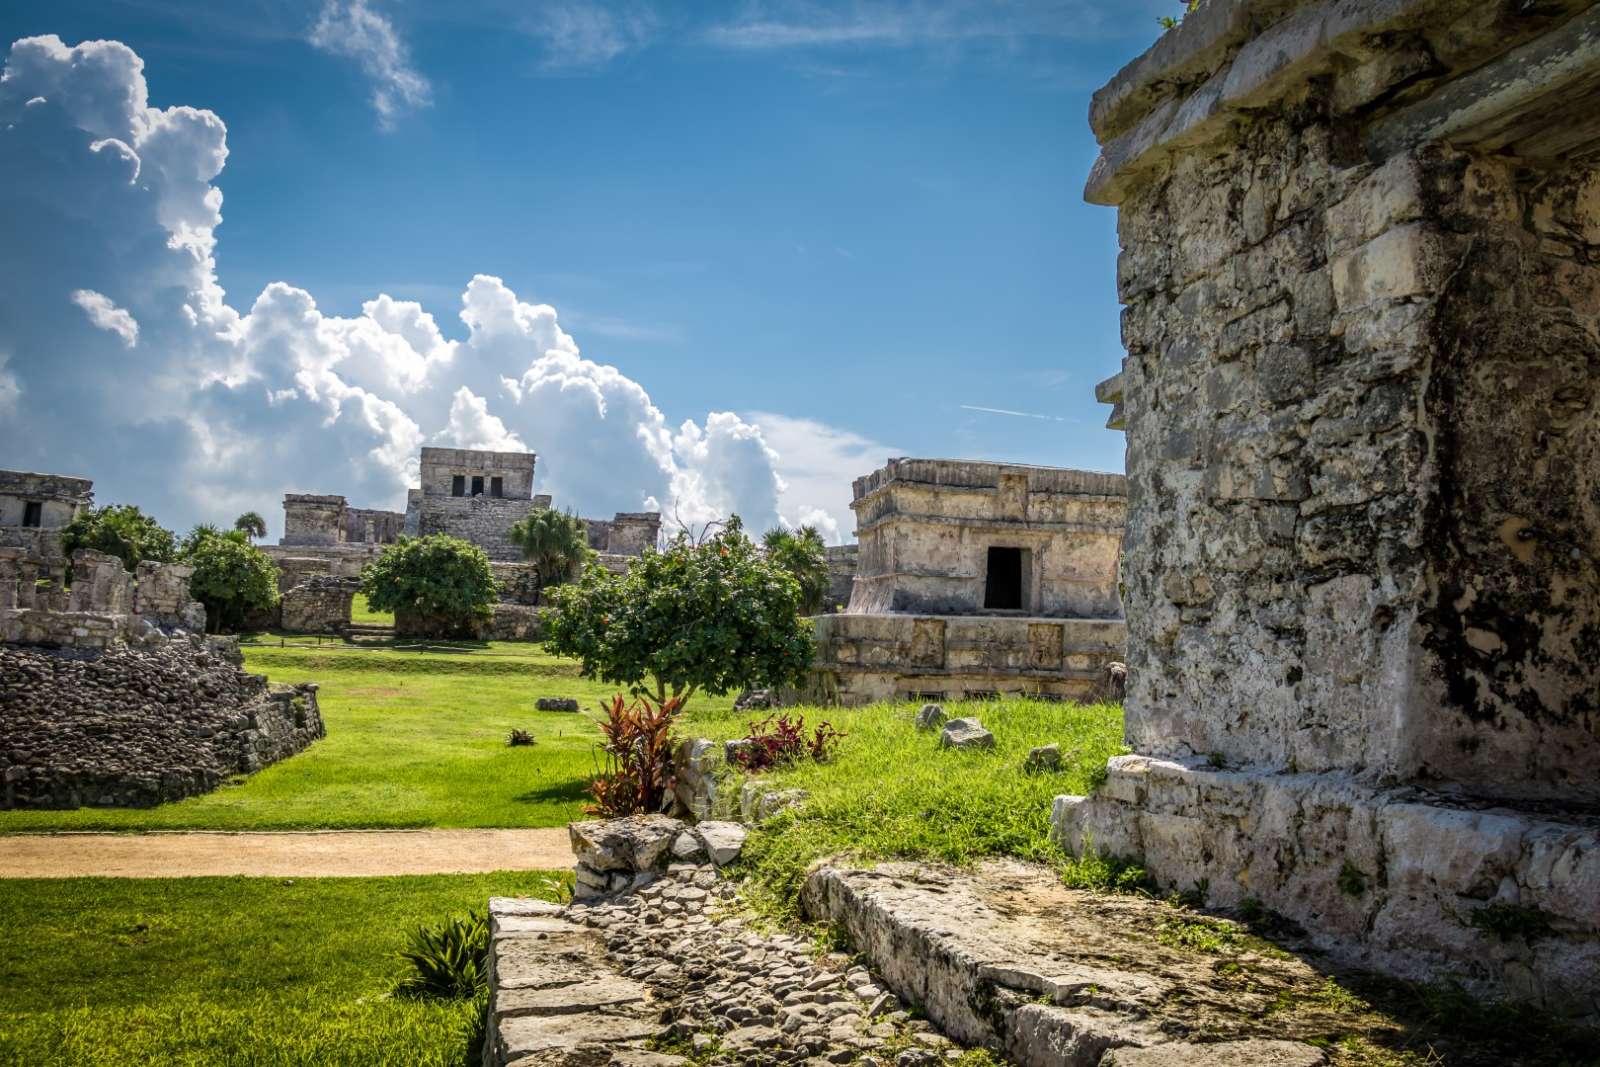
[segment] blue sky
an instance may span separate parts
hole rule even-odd
[[[241,314],[274,281],[307,291],[323,316],[356,316],[377,293],[423,305],[452,342],[469,333],[457,316],[468,280],[492,274],[525,303],[552,305],[585,359],[612,366],[644,389],[669,426],[727,411],[762,429],[789,486],[840,479],[834,499],[791,502],[840,513],[852,477],[896,454],[974,457],[1120,471],[1123,436],[1107,431],[1092,387],[1119,363],[1114,213],[1081,202],[1081,185],[1096,152],[1085,118],[1089,94],[1154,39],[1169,2],[652,4],[347,2],[190,4],[170,0],[10,2],[0,14],[3,41],[54,33],[69,48],[87,39],[117,40],[142,57],[151,106],[208,108],[227,126],[214,278]],[[542,455],[560,451],[529,411],[519,437]],[[168,510],[198,519],[196,504],[173,498]],[[113,483],[126,493],[147,488],[131,475]]]

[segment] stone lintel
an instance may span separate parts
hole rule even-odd
[[[1025,519],[1014,519],[997,516],[967,517],[938,515],[926,513],[893,511],[866,522],[858,522],[857,536],[862,536],[884,525],[901,522],[910,522],[1010,532],[1035,531],[1041,536],[1067,531],[1074,531],[1120,535],[1123,529],[1121,524]],[[1122,495],[1076,497],[1088,501],[1122,501]],[[870,577],[879,577],[891,572],[879,572]]]

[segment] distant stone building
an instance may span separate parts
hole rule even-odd
[[[284,534],[278,546],[263,546],[278,566],[280,593],[316,580],[320,596],[306,598],[308,612],[318,618],[317,632],[329,630],[342,592],[337,580],[359,578],[363,568],[400,537],[444,534],[464,539],[482,548],[492,563],[506,613],[516,615],[520,629],[532,629],[522,618],[536,601],[539,585],[509,533],[513,524],[554,505],[551,496],[533,494],[536,454],[427,447],[421,449],[419,486],[408,491],[406,512],[351,508],[344,496],[294,493],[284,496]],[[658,541],[661,523],[659,512],[620,513],[608,520],[584,519],[588,544],[603,566],[618,572]],[[282,619],[286,627],[292,617],[286,607]]]
[[[1061,698],[1090,696],[1100,684],[1108,664],[1121,657],[1126,634],[1117,587],[1117,568],[1127,500],[1123,476],[1054,468],[945,460],[893,459],[882,469],[854,481],[854,502],[861,544],[847,611],[818,617],[815,681],[822,696],[851,704],[906,697],[943,698],[1019,693]]]
[[[24,548],[32,557],[55,557],[61,555],[61,532],[79,512],[92,506],[92,481],[84,478],[6,470],[0,470],[0,547]]]

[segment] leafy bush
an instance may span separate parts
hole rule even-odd
[[[1193,13],[1198,7],[1202,0],[1178,0],[1184,8],[1184,13],[1177,16],[1158,16],[1158,22],[1166,29],[1171,29],[1180,24],[1188,13]]]
[[[512,728],[507,742],[508,746],[514,747],[531,746],[536,744],[536,742],[529,732],[521,729]]]
[[[464,540],[440,533],[420,538],[401,538],[364,569],[362,576],[362,592],[366,595],[368,607],[373,611],[405,613],[439,621],[446,628],[458,627],[489,614],[498,594],[489,561],[482,549]]]
[[[532,513],[509,528],[508,536],[521,550],[525,559],[532,563],[542,592],[544,587],[560,585],[575,578],[594,555],[588,544],[587,524],[582,519],[569,512],[544,509]]]
[[[656,704],[641,696],[630,705],[618,694],[609,702],[601,702],[606,717],[598,724],[605,739],[606,769],[596,775],[588,787],[595,802],[586,808],[587,813],[612,818],[660,812],[673,785],[672,753],[676,742],[673,730],[682,704],[673,698]]]
[[[818,724],[808,739],[803,714],[791,719],[786,714],[780,713],[759,722],[753,722],[742,746],[735,749],[733,760],[746,770],[759,771],[792,764],[807,756],[817,762],[825,762],[844,735],[826,720]]]
[[[716,536],[697,542],[682,533],[663,551],[648,550],[621,575],[591,566],[578,584],[563,586],[552,593],[553,611],[546,646],[551,653],[580,660],[582,675],[625,687],[635,694],[650,692],[658,704],[671,699],[685,705],[701,689],[712,694],[787,684],[803,678],[814,652],[810,628],[799,616],[800,587],[786,571],[765,559],[743,533],[737,515]]]
[[[144,515],[136,505],[109,505],[82,511],[63,530],[63,548],[68,555],[80,548],[97,550],[119,558],[131,573],[142,560],[171,563],[177,555],[177,544],[173,533],[159,524],[154,518]]]
[[[214,527],[197,527],[185,538],[182,560],[194,568],[190,581],[190,593],[206,607],[208,628],[213,630],[238,628],[248,611],[269,608],[278,601],[277,570],[270,558],[252,544],[243,531],[218,532]]]
[[[802,614],[813,615],[821,613],[830,581],[830,576],[825,543],[819,531],[813,526],[802,526],[795,530],[771,529],[763,536],[763,545],[769,561],[783,569],[795,579],[800,588],[800,609]]]
[[[407,948],[398,955],[412,964],[415,972],[404,977],[399,984],[399,993],[411,997],[441,999],[460,999],[474,997],[487,990],[488,974],[489,923],[485,913],[473,912],[462,918],[456,918],[434,927],[420,927],[411,935]]]

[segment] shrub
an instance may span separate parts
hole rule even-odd
[[[270,558],[249,542],[247,535],[241,531],[217,532],[214,528],[198,527],[185,538],[183,561],[194,568],[190,581],[191,594],[206,606],[208,629],[238,628],[248,611],[269,608],[278,601],[277,571]]]
[[[514,747],[531,746],[536,744],[536,742],[529,732],[521,729],[514,728],[511,731],[507,742],[508,746]]]
[[[620,694],[608,702],[601,702],[606,717],[598,724],[605,740],[606,769],[595,776],[589,786],[594,803],[586,808],[587,813],[612,818],[659,812],[663,808],[673,784],[672,752],[676,742],[673,729],[682,704],[674,699],[656,703],[640,696],[629,705]]]
[[[814,652],[810,628],[799,616],[799,586],[789,574],[766,559],[743,534],[737,515],[716,536],[697,542],[682,533],[663,551],[648,550],[621,575],[590,566],[579,583],[555,589],[547,645],[550,652],[580,660],[582,675],[628,688],[633,694],[652,693],[658,705],[671,699],[685,705],[701,688],[712,694],[798,682],[808,669]]]
[[[825,543],[817,528],[810,526],[802,526],[795,530],[771,529],[763,536],[763,544],[768,560],[788,573],[795,579],[800,589],[800,612],[806,616],[821,613],[830,580]]]
[[[844,735],[826,721],[817,725],[808,738],[803,715],[792,718],[780,713],[759,722],[752,722],[743,745],[734,750],[734,761],[746,770],[759,771],[792,764],[807,756],[817,762],[825,762]]]
[[[175,535],[134,505],[108,505],[81,511],[63,530],[63,549],[69,555],[80,547],[97,550],[119,558],[131,573],[140,561],[172,562],[178,553]]]
[[[1182,22],[1185,15],[1192,13],[1198,8],[1200,0],[1178,0],[1184,8],[1184,13],[1177,16],[1158,16],[1157,20],[1165,30],[1174,28]]]
[[[398,954],[413,965],[414,972],[404,977],[399,984],[399,992],[404,996],[438,999],[464,999],[476,996],[487,990],[487,961],[489,942],[489,926],[486,914],[473,911],[463,918],[456,918],[434,927],[420,927],[412,933],[407,948]]]
[[[472,620],[489,615],[498,592],[487,557],[481,548],[459,538],[439,534],[418,538],[401,538],[364,569],[361,587],[371,611],[404,613],[437,624],[438,630],[451,631],[470,627]]]

